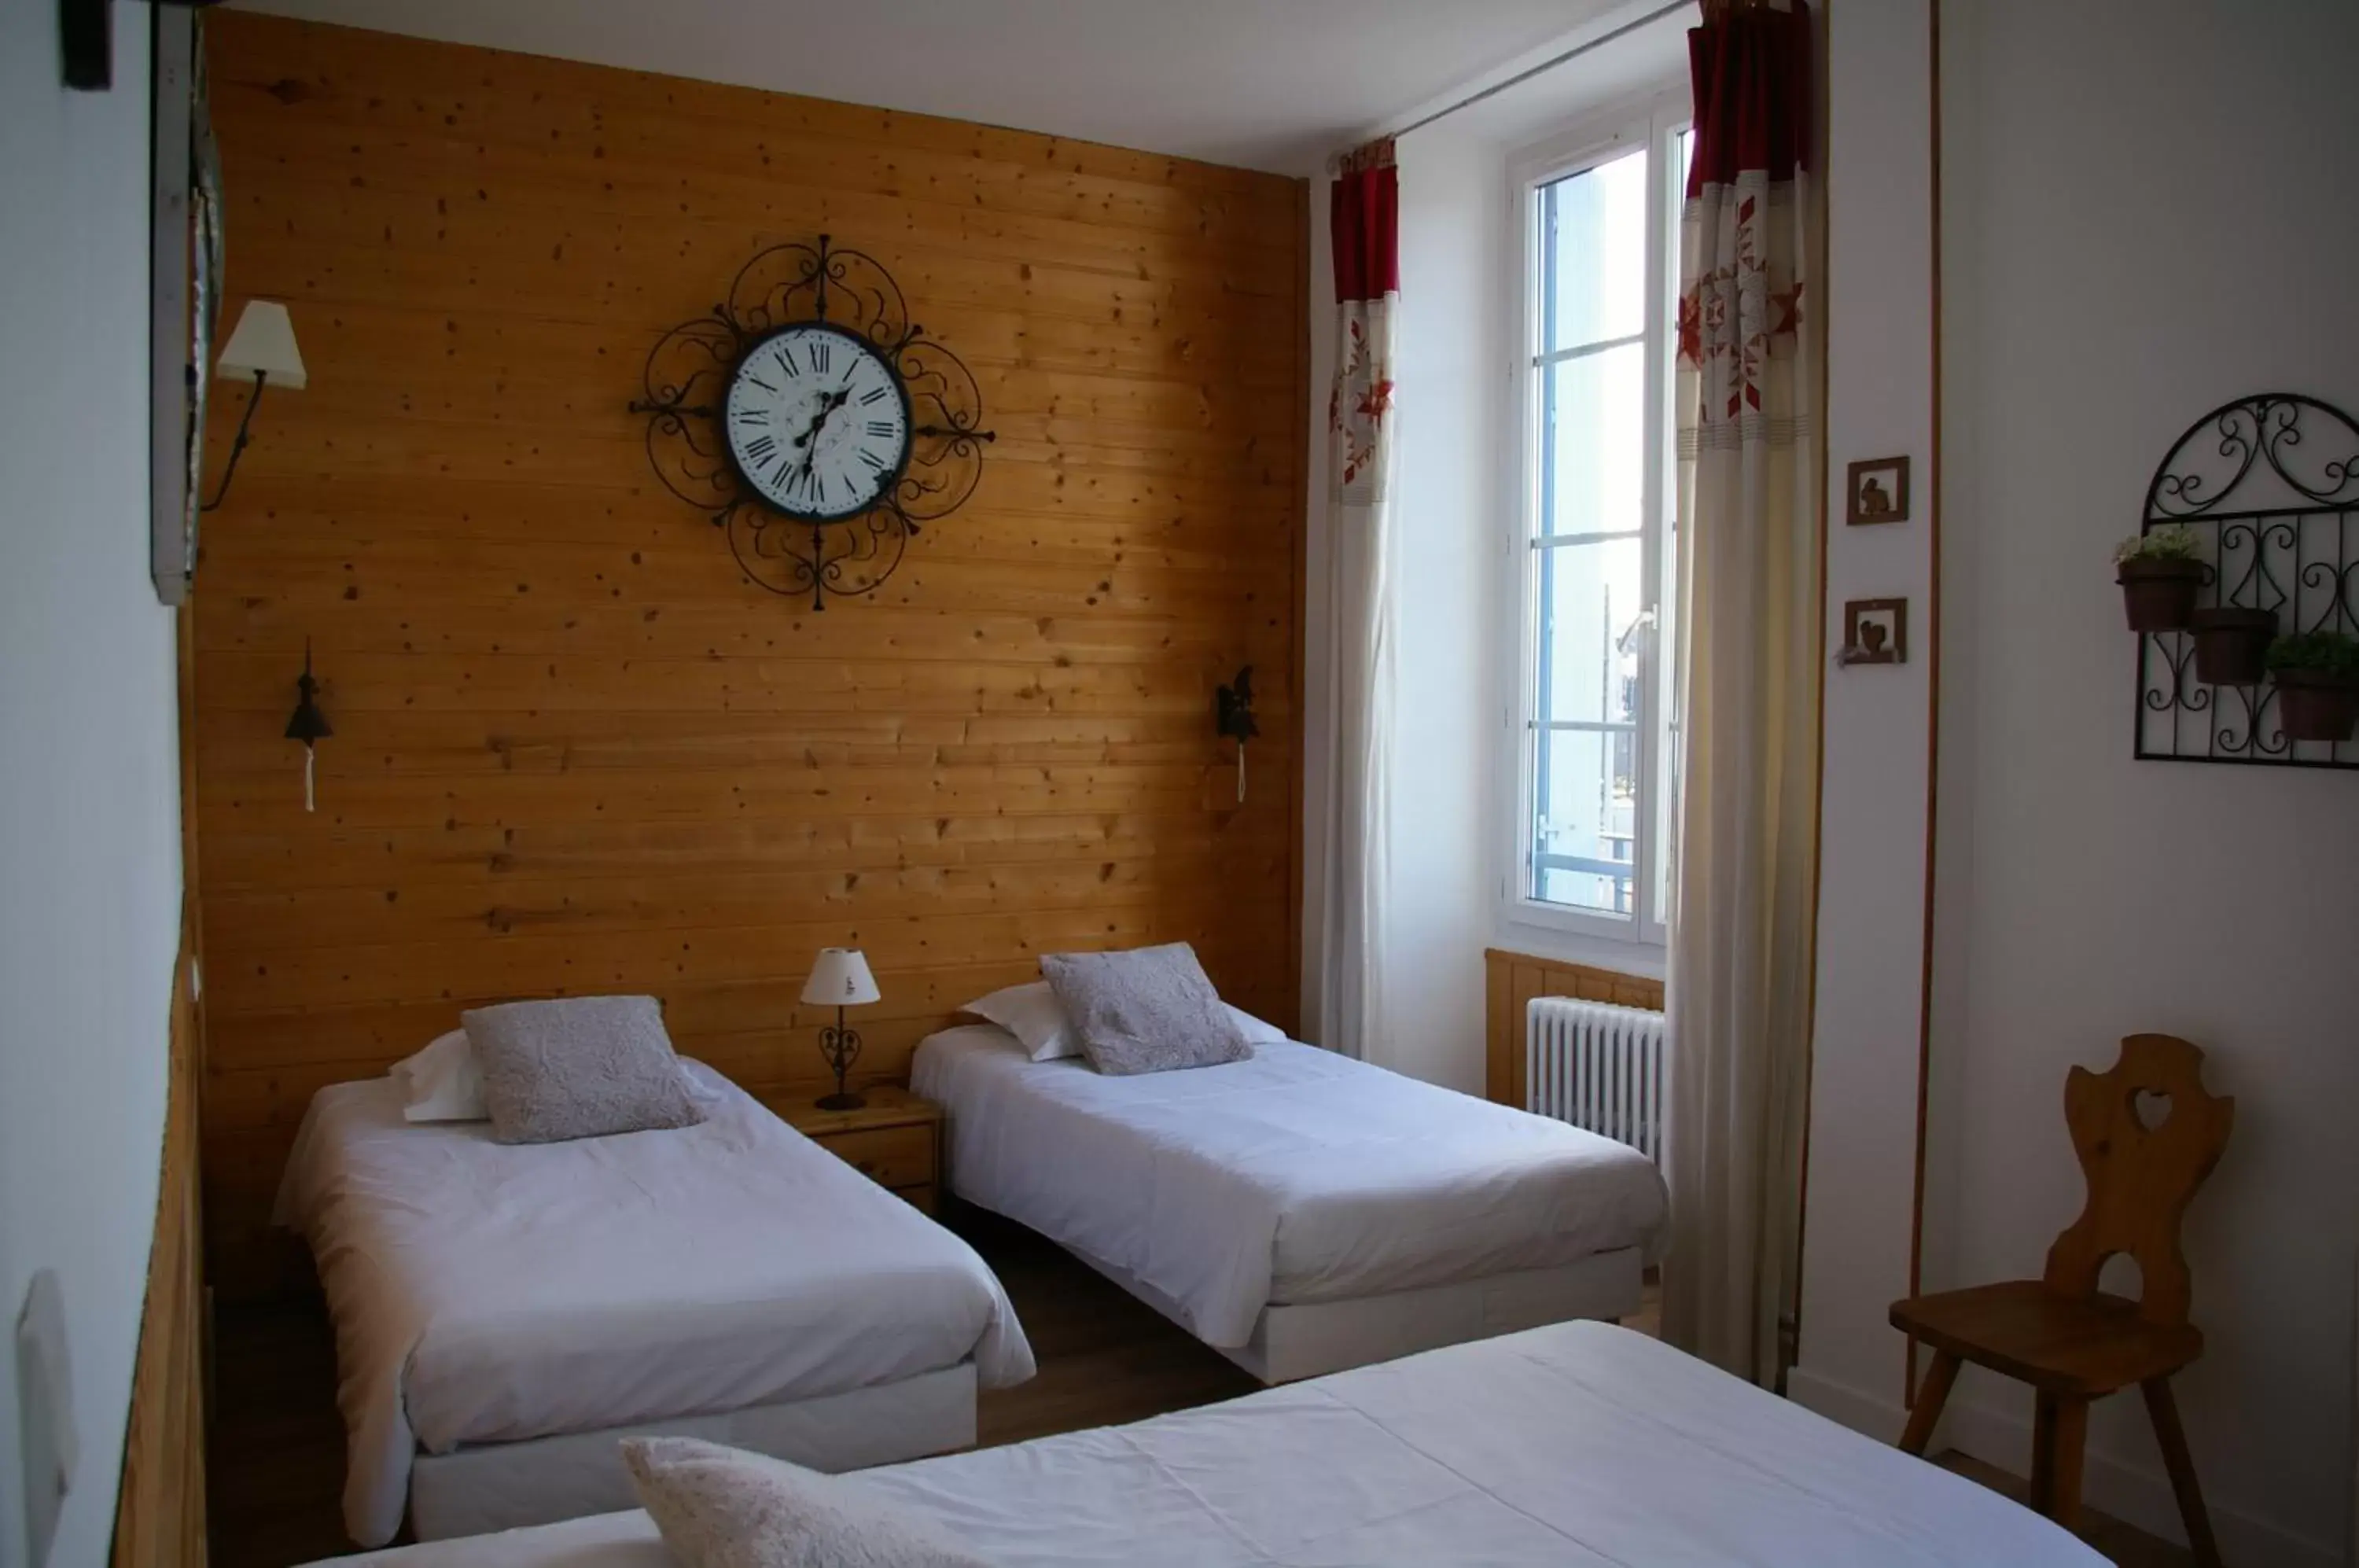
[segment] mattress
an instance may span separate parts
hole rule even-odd
[[[408,1124],[392,1079],[329,1086],[314,1097],[289,1160],[277,1216],[310,1240],[335,1326],[350,1466],[343,1508],[348,1530],[364,1546],[390,1541],[401,1522],[412,1455],[810,1399],[973,1363],[985,1388],[1022,1381],[1034,1371],[1030,1349],[997,1279],[963,1242],[798,1133],[715,1073],[689,1064],[707,1120],[698,1127],[517,1148],[493,1142],[487,1124]]]
[[[1143,1282],[1184,1313],[1189,1330],[1216,1347],[1246,1345],[1265,1306],[1340,1301],[1570,1264],[1601,1252],[1657,1245],[1669,1204],[1658,1169],[1635,1149],[1549,1119],[1479,1100],[1298,1042],[1265,1043],[1245,1062],[1134,1076],[1103,1076],[1077,1058],[1035,1063],[1013,1037],[994,1026],[965,1026],[929,1036],[916,1053],[911,1087],[948,1110],[951,1184],[960,1197],[1023,1223],[1100,1264]]]
[[[1851,1432],[1631,1331],[1578,1322],[1426,1353],[1156,1420],[865,1472],[862,1478],[941,1524],[968,1549],[1002,1568],[1245,1568],[1248,1565],[1484,1564],[1497,1568],[1708,1564],[1744,1568],[2103,1568],[2105,1559],[2055,1525],[1984,1488]],[[672,1568],[649,1519],[637,1511],[357,1559],[378,1568]]]

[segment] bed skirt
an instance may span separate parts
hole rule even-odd
[[[443,1454],[419,1454],[411,1475],[410,1517],[416,1539],[422,1541],[484,1533],[636,1508],[638,1504],[616,1448],[617,1439],[633,1435],[682,1435],[748,1449],[833,1473],[933,1455],[972,1446],[976,1437],[977,1373],[972,1361],[901,1380],[825,1397],[614,1429],[465,1447]]]
[[[1625,1247],[1592,1255],[1571,1265],[1496,1274],[1450,1284],[1330,1301],[1269,1304],[1264,1308],[1245,1345],[1214,1348],[1266,1384],[1291,1382],[1440,1347],[1575,1319],[1615,1320],[1637,1312],[1642,1305],[1644,1260],[1641,1248]],[[1121,1269],[1076,1251],[1075,1256],[1184,1329],[1188,1320],[1175,1302]]]

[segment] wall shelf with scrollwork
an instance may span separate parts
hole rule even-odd
[[[2274,393],[2241,397],[2206,415],[2179,438],[2158,468],[2147,493],[2141,533],[2180,525],[2194,530],[2202,546],[2201,606],[2246,608],[2274,614],[2277,635],[2326,631],[2359,635],[2359,425],[2337,408],[2302,395]],[[2288,738],[2275,683],[2214,684],[2200,679],[2191,632],[2164,631],[2138,635],[2134,753],[2140,759],[2359,769],[2359,739],[2333,743]]]

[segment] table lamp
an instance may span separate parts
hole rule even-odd
[[[836,1007],[837,1023],[819,1031],[821,1054],[836,1076],[836,1092],[816,1102],[824,1110],[851,1110],[864,1106],[864,1096],[846,1091],[846,1073],[862,1050],[859,1035],[844,1025],[844,1010],[848,1006],[874,1004],[881,996],[863,953],[857,949],[826,948],[821,951],[799,998],[804,1004]]]

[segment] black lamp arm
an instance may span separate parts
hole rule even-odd
[[[248,443],[250,427],[266,381],[266,371],[257,370],[255,374],[255,386],[234,437],[234,445],[213,498],[201,504],[201,510],[207,512],[217,510],[223,503],[239,459]]]

